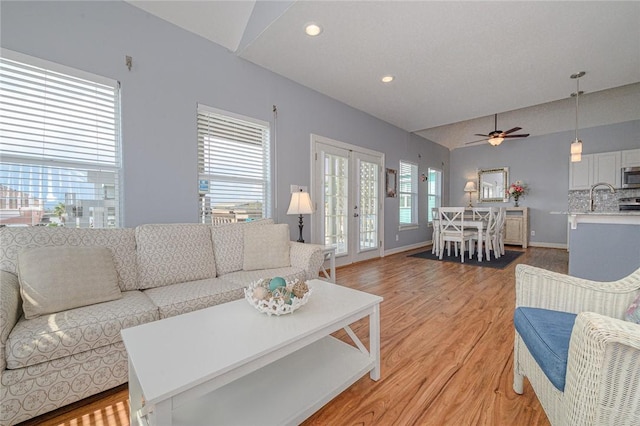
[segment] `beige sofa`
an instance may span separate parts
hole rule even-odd
[[[282,276],[288,280],[316,278],[323,259],[322,246],[289,242],[287,225],[275,225],[271,219],[245,223],[211,226],[199,224],[143,225],[133,229],[87,229],[32,227],[0,229],[0,425],[12,425],[127,382],[127,357],[119,331],[125,328],[242,298],[244,286],[260,278]],[[106,278],[97,285],[94,281],[98,273]],[[70,307],[55,313],[61,306]],[[92,280],[85,278],[93,272]]]

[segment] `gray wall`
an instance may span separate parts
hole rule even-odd
[[[122,120],[124,175],[124,226],[132,227],[142,223],[165,222],[194,222],[198,220],[197,191],[196,103],[200,103],[273,123],[272,104],[278,107],[276,159],[277,169],[275,220],[290,224],[292,237],[297,237],[296,217],[286,215],[290,184],[310,185],[310,133],[316,134],[386,153],[386,167],[397,168],[401,159],[419,162],[421,173],[431,166],[440,168],[442,163],[448,164],[448,150],[238,58],[222,47],[157,18],[124,2],[4,2],[0,3],[2,47],[118,80],[122,86]],[[387,250],[431,239],[424,224],[419,231],[398,232],[398,199],[385,199],[385,246]],[[133,68],[129,72],[125,66],[125,55],[133,56]],[[305,225],[304,238],[310,241],[310,227]]]
[[[522,139],[507,140],[498,147],[483,145],[453,150],[451,154],[450,195],[452,205],[467,205],[469,196],[462,191],[467,180],[477,180],[477,169],[510,167],[510,183],[519,179],[528,184],[530,193],[520,200],[520,205],[529,207],[530,219],[530,230],[535,230],[536,236],[530,236],[530,240],[534,245],[565,246],[567,242],[567,217],[563,215],[549,215],[550,211],[564,211],[568,210],[569,154],[570,144],[574,137],[574,131],[569,131]],[[587,154],[640,148],[640,120],[627,122],[580,130],[579,134],[583,142],[583,153]],[[474,205],[477,205],[477,194],[473,194]],[[501,204],[483,203],[483,205],[505,205]]]

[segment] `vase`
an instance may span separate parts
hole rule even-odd
[[[514,197],[514,207],[519,207],[519,199],[518,197]]]

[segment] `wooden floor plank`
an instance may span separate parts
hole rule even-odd
[[[564,250],[532,247],[503,270],[408,257],[420,249],[339,268],[337,272],[338,284],[384,296],[381,308],[381,380],[374,382],[366,375],[308,419],[303,425],[520,425],[545,426],[549,423],[529,384],[525,381],[525,394],[517,395],[512,391],[513,345],[514,332],[512,322],[515,301],[514,276],[516,263],[524,263],[563,273],[567,273],[568,255]],[[129,425],[128,391],[125,385],[25,423],[23,425],[68,426]],[[362,320],[351,327],[368,346],[368,321]],[[348,342],[347,333],[341,332],[335,335]]]

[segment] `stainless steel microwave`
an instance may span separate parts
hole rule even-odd
[[[621,188],[640,188],[640,167],[626,167],[621,169]]]

